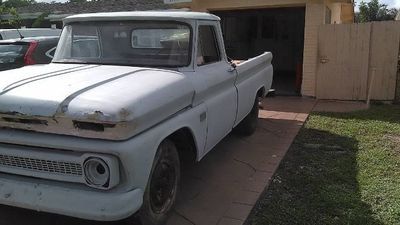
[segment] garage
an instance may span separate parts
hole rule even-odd
[[[275,72],[273,87],[278,95],[298,95],[316,97],[317,78],[317,72],[320,62],[320,56],[318,50],[318,31],[320,26],[324,24],[339,24],[354,23],[354,1],[350,0],[281,0],[277,1],[267,0],[164,0],[165,3],[176,9],[215,13],[222,18],[228,55],[234,59],[245,59],[266,51],[271,51],[274,55],[273,63]]]
[[[267,51],[272,52],[274,56],[273,64],[275,73],[273,87],[278,95],[299,95],[301,88],[304,41],[305,13],[305,7],[289,7],[287,8],[276,8],[228,11],[213,11],[211,12],[221,17],[221,23],[225,41],[226,49],[228,56],[233,59],[244,60],[261,54]]]

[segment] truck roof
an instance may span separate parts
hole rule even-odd
[[[90,21],[109,21],[132,20],[147,20],[151,19],[158,20],[184,19],[195,20],[211,20],[218,21],[221,19],[214,15],[208,13],[194,12],[170,11],[133,11],[131,12],[118,12],[96,13],[80,14],[67,17],[62,21],[66,24],[73,22]]]

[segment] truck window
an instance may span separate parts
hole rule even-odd
[[[57,47],[54,47],[50,49],[45,52],[45,54],[48,58],[53,59],[55,54],[56,48]]]
[[[53,62],[58,63],[81,63],[92,64],[125,65],[151,67],[173,67],[171,68],[187,66],[191,63],[191,30],[189,25],[180,22],[166,21],[141,21],[125,21],[121,22],[115,21],[104,22],[100,21],[73,23],[66,25],[61,36],[59,46],[63,46],[56,51]]]
[[[220,55],[218,43],[216,34],[214,26],[208,25],[200,25],[199,28],[198,48],[197,55],[197,65],[200,66],[220,61]]]

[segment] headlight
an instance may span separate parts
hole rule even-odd
[[[88,185],[93,186],[99,188],[106,188],[109,186],[110,178],[110,170],[108,166],[102,159],[94,157],[87,159],[84,163],[84,172],[86,181]]]
[[[119,161],[116,157],[111,155],[95,154],[88,153],[80,157],[84,160],[81,161],[83,170],[83,180],[88,186],[99,189],[105,190],[109,190],[113,188],[119,184],[120,180],[120,170]]]

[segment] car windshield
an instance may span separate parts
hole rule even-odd
[[[23,57],[25,54],[27,50],[27,45],[17,44],[0,44],[0,64],[14,63],[19,57]]]
[[[74,23],[66,25],[61,35],[60,42],[55,55],[53,62],[70,63],[77,63],[100,64],[123,65],[158,67],[180,67],[190,65],[191,34],[191,30],[188,25],[177,22],[126,21],[128,22],[90,22]]]

